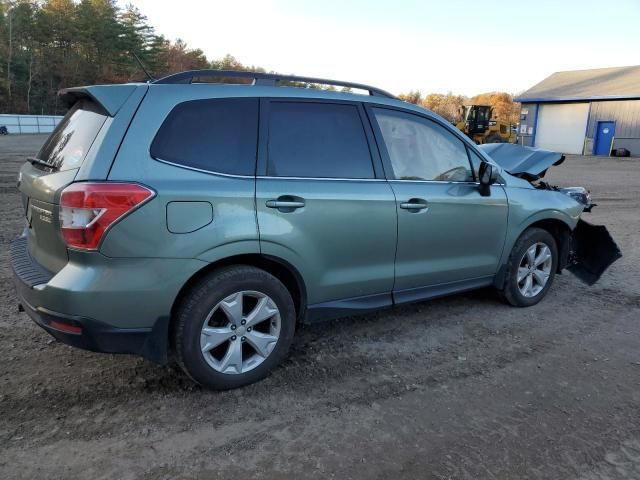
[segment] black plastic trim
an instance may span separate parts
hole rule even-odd
[[[495,277],[492,275],[465,280],[414,288],[397,291],[393,292],[394,304],[400,304],[416,302],[445,296],[470,290],[491,286],[494,282]]]
[[[304,323],[313,323],[366,312],[393,306],[392,294],[388,291],[387,293],[377,294],[332,301],[309,305],[304,319]]]
[[[153,327],[143,328],[116,328],[90,318],[64,314],[52,311],[42,307],[33,307],[21,298],[21,305],[32,320],[60,342],[79,348],[91,351],[107,353],[118,353],[138,355],[163,365],[167,364],[167,352],[168,344],[167,339],[168,317],[162,317],[157,320]],[[51,322],[60,322],[83,328],[81,333],[68,333],[51,327]]]
[[[28,241],[27,237],[19,237],[12,242],[10,248],[10,255],[12,268],[16,277],[23,283],[30,288],[36,285],[47,283],[53,276],[53,274],[40,265],[30,254],[28,250]]]
[[[396,305],[423,301],[485,287],[491,286],[496,278],[492,275],[472,279],[383,293],[324,302],[308,306],[304,319],[304,323],[312,323],[365,313],[369,311],[378,310]]]

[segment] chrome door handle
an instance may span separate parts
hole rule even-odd
[[[408,210],[423,210],[428,208],[428,204],[426,201],[419,199],[412,199],[407,202],[400,203],[400,208]]]
[[[269,200],[265,203],[268,208],[287,209],[295,209],[304,207],[305,203],[302,201],[289,201],[273,200]]]

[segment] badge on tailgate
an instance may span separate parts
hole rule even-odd
[[[51,224],[53,215],[52,211],[31,204],[29,211],[31,212],[28,216],[29,225],[31,226],[33,217],[33,215],[38,215],[39,220],[47,223]]]

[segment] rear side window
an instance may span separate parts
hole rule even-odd
[[[258,123],[258,100],[250,98],[234,98],[232,99],[211,99],[190,101],[179,104],[172,110],[161,126],[152,143],[150,153],[154,158],[193,168],[215,172],[240,175],[253,175],[255,171]]]
[[[100,107],[90,100],[80,100],[73,105],[37,154],[37,158],[50,164],[54,170],[61,171],[78,168],[82,165],[87,153],[108,117]]]
[[[279,176],[329,178],[374,178],[374,173],[370,153],[364,129],[357,107],[353,105],[306,102],[272,102],[270,106],[269,123],[268,162],[268,176]]]

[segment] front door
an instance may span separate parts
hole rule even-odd
[[[312,309],[376,307],[391,303],[397,230],[395,199],[391,187],[374,167],[373,160],[379,160],[371,146],[373,139],[369,126],[363,123],[364,111],[359,103],[333,103],[282,99],[263,102],[261,106],[261,163],[266,163],[256,181],[256,203],[262,253],[284,259],[298,269],[305,281],[307,292],[307,302]],[[349,307],[345,305],[344,299],[352,299]]]
[[[613,141],[615,133],[615,122],[611,121],[598,121],[597,126],[594,153],[596,155],[609,155],[613,145]]]
[[[505,190],[499,185],[492,186],[490,196],[481,196],[471,164],[469,154],[478,156],[471,147],[467,147],[455,133],[433,120],[404,111],[384,108],[371,108],[386,170],[397,200],[398,214],[398,241],[394,293],[397,302],[414,300],[422,296],[430,296],[428,291],[446,293],[449,287],[454,290],[491,283],[498,268],[506,232],[508,210]]]

